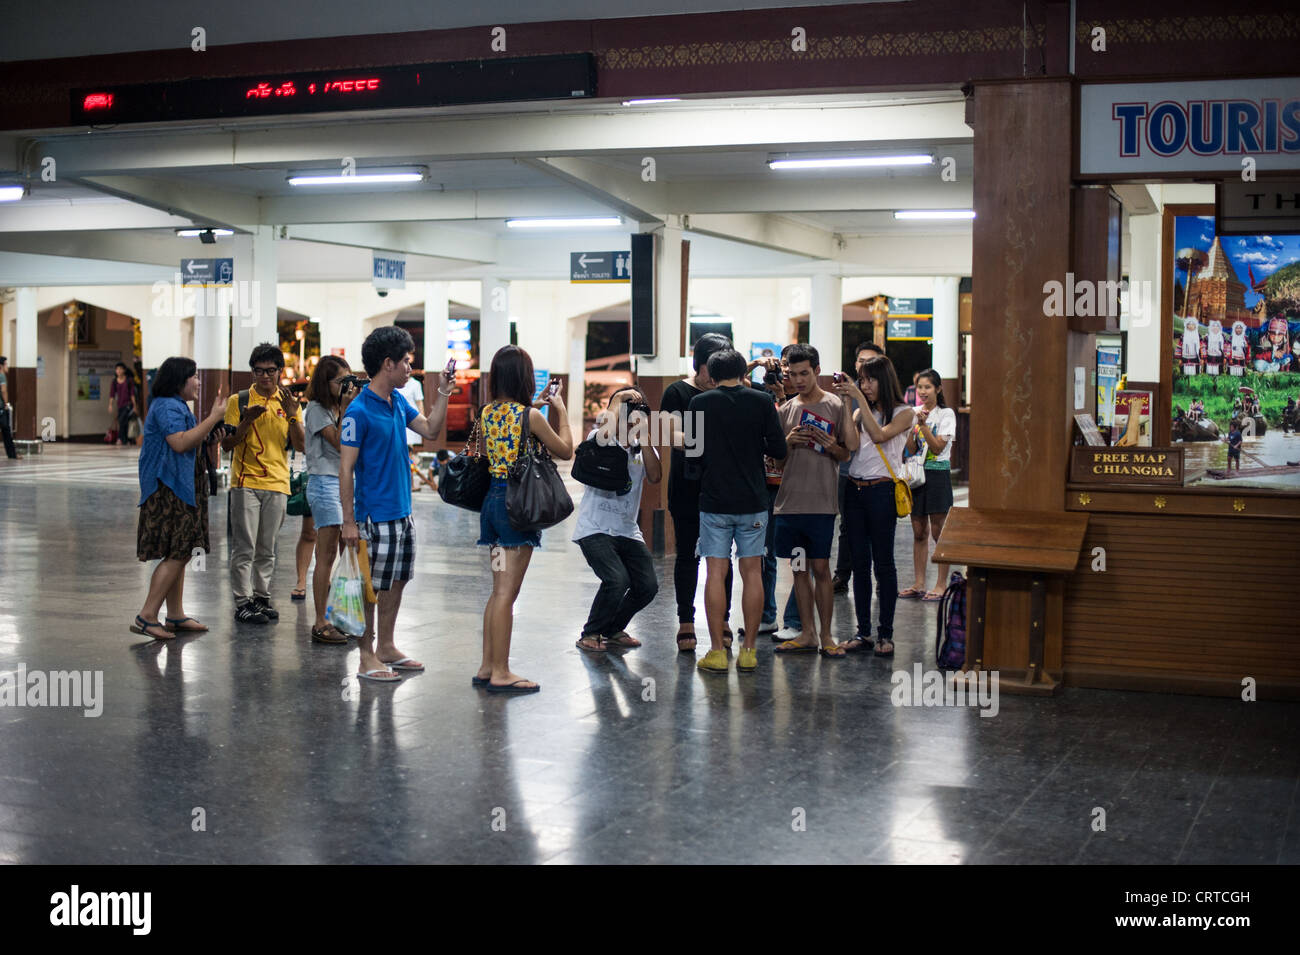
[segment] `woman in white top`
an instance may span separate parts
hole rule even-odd
[[[867,360],[859,370],[858,385],[846,380],[835,385],[838,394],[858,403],[853,418],[863,438],[851,461],[844,501],[844,526],[852,540],[853,588],[857,628],[853,639],[840,644],[847,653],[871,648],[871,570],[874,566],[880,609],[874,654],[883,657],[893,656],[893,620],[898,593],[894,546],[897,517],[892,474],[900,473],[903,447],[914,420],[913,410],[906,406],[892,361],[880,355]]]
[[[915,412],[917,425],[907,440],[908,454],[924,454],[925,485],[913,491],[913,508],[911,514],[914,536],[913,550],[915,579],[914,585],[898,594],[903,598],[920,598],[926,601],[940,601],[947,585],[950,567],[947,563],[940,564],[936,589],[927,593],[925,580],[930,554],[930,540],[937,542],[949,511],[954,504],[950,473],[950,461],[957,425],[955,412],[946,406],[940,374],[932,368],[919,373],[917,384],[918,407]]]
[[[580,504],[574,539],[601,582],[577,645],[582,651],[603,652],[610,648],[630,648],[642,645],[625,631],[633,616],[652,601],[659,590],[654,565],[637,523],[643,480],[658,483],[661,477],[661,463],[654,445],[639,446],[628,420],[629,407],[645,404],[640,391],[624,387],[611,396],[607,412],[617,423],[610,431],[626,450],[631,487],[623,494],[587,486]],[[601,429],[594,429],[588,438],[596,436]]]

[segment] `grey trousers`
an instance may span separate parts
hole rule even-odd
[[[277,535],[285,519],[288,495],[281,492],[243,488],[233,488],[230,495],[231,537],[231,585],[237,605],[256,597],[269,598],[271,581],[276,565]]]

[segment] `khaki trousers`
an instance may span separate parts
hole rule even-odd
[[[245,488],[233,488],[230,497],[231,533],[231,584],[236,603],[240,604],[256,597],[269,598],[271,582],[276,563],[277,535],[285,519],[288,495],[280,492]]]

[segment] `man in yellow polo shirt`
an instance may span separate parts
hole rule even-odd
[[[276,564],[277,535],[285,517],[290,487],[290,474],[286,446],[291,442],[296,451],[303,451],[305,438],[298,402],[279,383],[284,365],[283,355],[277,346],[265,342],[256,347],[249,358],[255,387],[230,397],[224,422],[234,430],[222,442],[222,449],[232,452],[230,509],[231,523],[231,581],[236,606],[235,621],[264,624],[280,616],[270,603],[271,580]]]

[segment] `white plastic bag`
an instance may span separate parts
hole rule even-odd
[[[325,615],[327,621],[339,632],[354,636],[361,636],[365,630],[365,621],[363,597],[363,583],[355,548],[344,547],[331,584]]]

